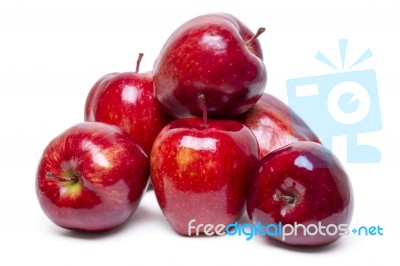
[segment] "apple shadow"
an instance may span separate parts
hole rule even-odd
[[[121,224],[121,229],[125,229],[132,228],[144,223],[148,224],[149,222],[158,223],[160,227],[161,226],[165,225],[167,228],[168,224],[160,208],[156,210],[145,207],[142,204],[136,211],[129,219],[129,220],[122,225]]]
[[[333,250],[337,249],[340,245],[340,240],[342,239],[339,239],[331,243],[319,246],[299,246],[289,245],[269,237],[263,237],[264,239],[263,243],[264,242],[270,246],[277,248],[282,249],[288,250],[293,252],[308,253],[321,253],[330,252]]]
[[[250,219],[247,214],[247,212],[246,212],[244,213],[243,213],[241,217],[238,219],[238,223],[243,224],[252,224],[252,223]]]
[[[139,206],[137,210],[133,214],[126,222],[119,226],[115,228],[101,232],[89,232],[73,230],[66,229],[62,228],[57,228],[59,229],[57,233],[63,236],[68,237],[85,240],[93,240],[97,239],[110,237],[128,229],[136,226],[142,223],[147,223],[150,221],[158,221],[161,225],[164,218],[163,213],[159,212],[149,209],[143,206]]]
[[[92,240],[109,237],[110,236],[115,234],[122,229],[122,226],[121,226],[108,230],[100,232],[88,232],[76,230],[72,230],[63,228],[59,229],[57,233],[62,236],[72,238],[84,240]]]

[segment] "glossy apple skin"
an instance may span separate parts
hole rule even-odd
[[[258,146],[255,138],[251,131],[238,122],[223,120],[208,120],[207,126],[203,126],[203,120],[199,118],[184,118],[173,121],[162,130],[156,140],[152,149],[150,161],[152,182],[158,202],[167,220],[177,232],[183,235],[188,235],[188,224],[190,220],[196,219],[194,226],[201,224],[222,224],[226,225],[235,221],[243,214],[249,183],[256,170],[258,159]],[[195,230],[193,229],[190,234],[194,236]]]
[[[129,218],[137,208],[146,188],[149,178],[149,159],[139,145],[135,143],[129,135],[115,126],[98,122],[86,122],[74,126],[65,131],[51,141],[45,149],[38,166],[36,180],[36,193],[41,207],[50,220],[62,227],[69,229],[94,232],[107,230],[119,226]],[[75,182],[66,180],[74,174],[79,180]]]
[[[247,213],[254,224],[259,222],[263,225],[283,223],[283,225],[288,224],[300,223],[305,225],[321,223],[324,227],[330,224],[349,224],[352,217],[354,200],[350,181],[342,165],[328,149],[321,145],[313,142],[304,141],[293,143],[272,152],[261,159],[258,170],[249,192],[247,204]],[[300,229],[297,236],[287,236],[283,243],[300,246],[317,246],[331,243],[339,238],[339,234],[331,236],[318,234],[314,236],[304,236]],[[291,196],[295,198],[295,203],[289,203],[278,199],[277,195]],[[273,236],[277,241],[282,241],[281,236]]]
[[[288,144],[299,141],[312,141],[317,143],[321,143],[318,137],[306,123],[287,105],[275,97],[265,92],[260,99],[249,111],[235,119],[248,127],[256,135],[260,150],[260,159],[270,152],[282,147]]]
[[[245,42],[255,35],[240,21],[232,15],[223,13],[216,13],[197,17],[183,24],[172,34],[164,45],[154,65],[154,88],[157,99],[165,110],[172,116],[178,118],[196,116],[202,116],[202,106],[198,99],[199,94],[204,94],[207,99],[207,109],[209,117],[231,117],[239,115],[251,108],[261,96],[266,84],[266,70],[262,60],[263,56],[260,44],[257,38],[247,46]]]
[[[87,97],[85,108],[85,121],[96,121],[103,122],[115,125],[127,132],[131,137],[135,139],[149,156],[151,148],[155,138],[159,132],[171,119],[160,107],[155,99],[153,91],[153,76],[151,72],[143,73],[125,72],[123,73],[111,73],[104,76],[98,80],[92,88]]]

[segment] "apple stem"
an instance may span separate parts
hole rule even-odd
[[[135,73],[138,73],[139,71],[140,64],[144,54],[143,53],[139,53],[136,65],[136,68]]]
[[[201,102],[202,108],[203,124],[204,127],[207,127],[207,109],[205,96],[204,94],[200,94],[199,97]]]
[[[66,176],[62,178],[59,177],[49,172],[46,173],[46,178],[49,178],[55,181],[62,182],[76,182],[78,181],[78,177],[74,176]]]
[[[283,201],[288,204],[294,204],[296,202],[296,198],[294,196],[290,195],[283,195],[279,193],[277,193],[273,195],[273,199],[276,201]]]
[[[247,45],[251,43],[253,41],[264,32],[265,32],[265,28],[261,27],[257,30],[257,31],[250,39],[245,42],[245,45]]]

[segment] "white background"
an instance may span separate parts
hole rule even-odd
[[[264,1],[260,0],[232,1],[133,1],[90,1],[0,0],[0,187],[0,265],[263,265],[297,264],[317,265],[394,265],[400,261],[395,253],[398,249],[399,175],[398,164],[399,114],[399,39],[400,7],[398,1]],[[335,72],[313,58],[319,49],[335,63],[340,63],[337,39],[349,38],[349,60],[354,60],[369,47],[374,55],[356,69],[376,69],[383,125],[381,131],[362,136],[362,141],[379,147],[382,153],[382,161],[378,164],[346,164],[345,138],[337,138],[335,152],[343,162],[352,180],[355,197],[355,209],[352,226],[380,226],[384,228],[384,236],[347,236],[326,247],[311,249],[285,247],[259,237],[247,242],[244,237],[208,237],[191,238],[178,236],[167,223],[158,207],[153,193],[148,192],[139,208],[126,225],[112,232],[96,235],[74,233],[57,227],[44,215],[38,204],[34,189],[36,166],[44,148],[51,139],[69,127],[83,120],[83,109],[86,96],[93,83],[104,74],[116,71],[134,71],[138,51],[145,53],[140,70],[149,71],[164,42],[176,27],[194,16],[217,11],[232,13],[254,30],[263,25],[268,30],[260,37],[269,77],[266,90],[287,102],[285,83],[288,78],[325,74]]]

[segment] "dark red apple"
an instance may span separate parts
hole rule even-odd
[[[264,93],[259,101],[247,112],[236,119],[252,130],[256,137],[260,148],[260,158],[265,156],[270,152],[286,145],[298,141],[311,141],[321,143],[318,137],[310,128],[289,106],[270,94]]]
[[[154,97],[153,88],[153,76],[151,72],[143,73],[139,73],[139,66],[142,55],[140,53],[137,65],[136,72],[113,73],[105,75],[95,83],[87,97],[85,108],[85,121],[96,121],[103,122],[115,125],[126,131],[130,135],[134,138],[147,154],[150,154],[151,148],[155,138],[159,132],[170,120],[168,116],[160,107]]]
[[[224,13],[216,13],[197,17],[183,24],[172,34],[164,45],[154,65],[154,89],[156,97],[164,109],[171,115],[177,118],[196,116],[202,116],[202,107],[198,100],[198,96],[202,94],[207,98],[207,109],[209,117],[231,117],[239,115],[251,108],[261,96],[266,84],[266,74],[261,47],[257,37],[265,29],[261,28],[255,35],[240,21],[234,16]]]
[[[46,215],[56,224],[65,228],[86,231],[103,231],[119,226],[129,218],[137,208],[144,192],[149,179],[149,165],[148,158],[140,146],[133,141],[131,137],[116,126],[98,122],[87,122],[73,126],[52,140],[45,149],[38,166],[36,182],[36,191],[39,202]]]
[[[254,224],[259,223],[267,228],[263,233],[277,240],[290,245],[315,246],[327,244],[337,240],[340,236],[348,233],[348,227],[352,217],[353,209],[353,195],[350,181],[343,167],[336,157],[325,147],[317,143],[305,141],[300,141],[288,145],[270,153],[260,161],[258,172],[254,179],[249,192],[247,204],[247,213]]]
[[[177,232],[183,235],[193,235],[197,233],[214,232],[216,226],[220,224],[226,225],[235,221],[242,215],[244,208],[249,182],[255,172],[258,160],[258,147],[256,139],[250,130],[236,121],[222,120],[209,120],[198,118],[182,118],[172,122],[163,129],[156,139],[150,156],[151,177],[156,196],[159,204],[168,221]],[[196,227],[201,224],[210,224],[210,228]]]

